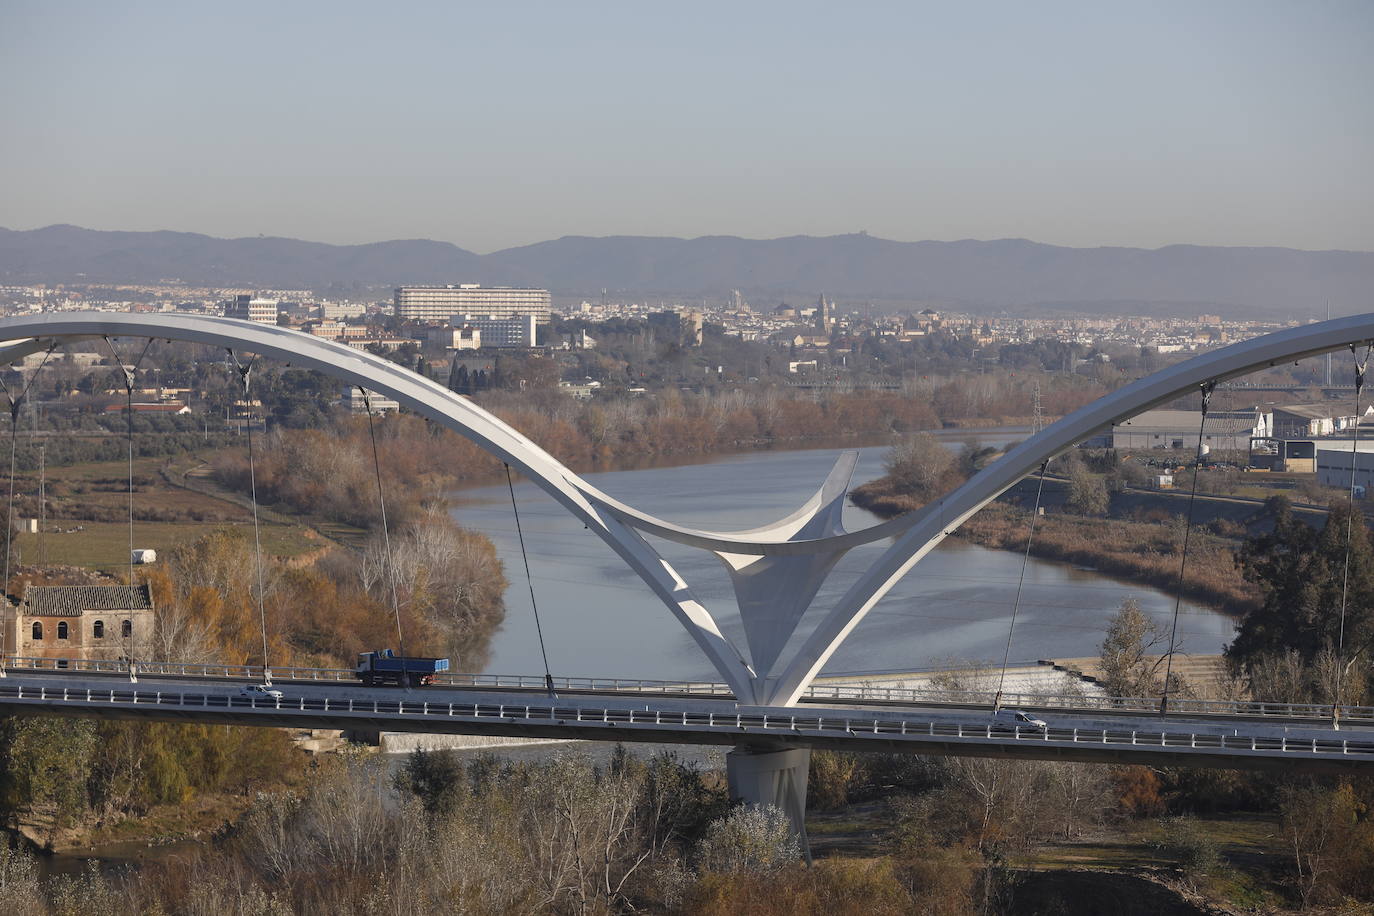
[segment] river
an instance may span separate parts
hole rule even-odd
[[[603,542],[533,484],[519,481],[515,487],[552,674],[561,676],[720,680],[670,612]],[[907,574],[866,617],[828,663],[825,674],[905,670],[1001,658],[1022,560],[1017,552],[991,550],[949,538]],[[721,530],[752,528],[787,514],[818,488],[840,449],[752,452],[697,464],[588,474],[586,480],[610,495],[668,520],[696,527]],[[1164,592],[1062,564],[1030,558],[1011,654],[1012,662],[1096,655],[1108,618],[1128,596],[1167,627],[1175,600]],[[457,522],[490,535],[507,567],[506,619],[492,643],[487,672],[537,674],[544,670],[509,495],[505,486],[464,489],[454,496]],[[654,540],[733,640],[743,642],[729,580],[718,560],[704,552]],[[1233,634],[1233,621],[1208,608],[1184,602],[1179,627],[1181,651],[1194,654],[1218,653]],[[799,629],[799,639],[886,546],[885,542],[852,550],[834,570]],[[853,485],[881,476],[884,447],[862,449]],[[998,445],[1025,435],[1021,430],[984,430],[974,434],[982,443]],[[847,505],[844,522],[850,531],[876,523],[875,516]],[[970,435],[962,432],[949,440],[955,447]]]

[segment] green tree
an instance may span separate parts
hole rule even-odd
[[[1074,468],[1070,476],[1068,497],[1065,504],[1067,509],[1076,514],[1088,516],[1101,516],[1106,514],[1109,504],[1109,497],[1106,486],[1101,476],[1092,473],[1080,465]]]
[[[1312,665],[1321,653],[1342,644],[1344,662],[1357,658],[1366,666],[1374,649],[1374,550],[1362,515],[1352,517],[1346,503],[1334,503],[1328,512],[1326,526],[1319,532],[1293,516],[1286,498],[1271,499],[1268,505],[1276,520],[1272,532],[1250,538],[1242,546],[1237,558],[1246,579],[1259,587],[1262,603],[1245,616],[1226,655],[1248,669],[1261,659],[1294,650],[1305,664]]]
[[[53,829],[67,822],[85,810],[92,756],[97,746],[95,721],[47,717],[13,717],[0,720],[0,807],[11,816],[21,812],[43,813],[48,815]]]

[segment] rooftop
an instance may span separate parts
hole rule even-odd
[[[1282,412],[1289,415],[1311,419],[1329,419],[1351,415],[1349,403],[1343,406],[1336,403],[1319,403],[1311,404],[1275,405],[1272,409],[1277,412]]]
[[[25,613],[36,616],[78,616],[88,611],[151,610],[153,606],[149,585],[132,586],[26,586],[23,596],[23,603],[27,609]]]

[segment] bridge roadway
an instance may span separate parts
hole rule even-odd
[[[416,689],[372,688],[348,681],[273,681],[284,694],[282,700],[240,698],[241,681],[219,677],[141,675],[135,684],[124,674],[78,671],[11,671],[0,682],[0,712],[129,718],[278,727],[496,735],[520,737],[748,746],[767,751],[808,748],[969,756],[1327,772],[1374,770],[1374,725],[1364,721],[1335,731],[1323,720],[1246,716],[1150,715],[1092,710],[1040,712],[1049,729],[998,727],[985,706],[873,704],[869,701],[768,708],[741,705],[731,697],[599,692],[547,695],[520,688],[437,686]]]

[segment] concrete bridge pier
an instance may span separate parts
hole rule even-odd
[[[749,745],[739,745],[727,753],[726,762],[728,789],[731,800],[749,804],[774,805],[786,813],[808,864],[811,859],[805,824],[806,799],[811,751],[808,747],[779,750]]]

